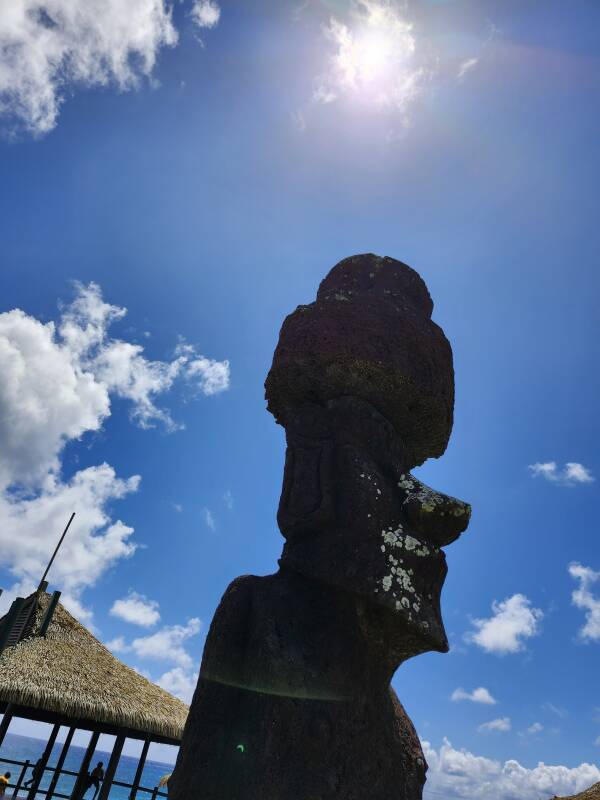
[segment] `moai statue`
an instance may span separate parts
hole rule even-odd
[[[389,682],[404,660],[427,651],[447,652],[448,646],[440,611],[440,596],[447,569],[442,547],[454,541],[467,527],[471,508],[465,503],[433,491],[409,474],[412,468],[444,453],[452,428],[454,388],[451,348],[441,329],[431,319],[433,305],[424,282],[414,270],[398,261],[369,254],[347,258],[335,266],[320,286],[315,303],[298,307],[284,322],[266,385],[267,407],[286,431],[287,451],[278,522],[285,544],[277,573],[263,577],[243,576],[233,581],[222,598],[208,634],[199,677],[170,790],[170,800],[420,800],[427,766],[415,731]]]

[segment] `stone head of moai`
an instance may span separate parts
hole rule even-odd
[[[410,470],[445,451],[453,423],[454,379],[451,348],[441,328],[431,320],[433,305],[425,283],[412,268],[394,259],[365,253],[340,261],[321,283],[315,303],[298,307],[284,322],[266,385],[268,408],[286,431],[287,451],[278,523],[286,542],[280,563],[284,567],[358,597],[364,625],[375,639],[380,632],[383,650],[388,654],[390,673],[405,659],[428,650],[445,651],[449,648],[440,612],[440,596],[447,569],[442,547],[454,541],[467,527],[471,508],[465,503],[431,490],[411,475]]]

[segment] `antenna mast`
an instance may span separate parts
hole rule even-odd
[[[75,512],[73,512],[64,530],[60,539],[48,564],[40,582],[38,589],[39,590],[45,589],[44,583],[47,575],[60,548],[68,530],[75,516]]]

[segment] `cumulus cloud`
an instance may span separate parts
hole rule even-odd
[[[487,652],[502,655],[521,651],[524,647],[523,640],[539,634],[539,625],[544,613],[539,609],[533,608],[528,598],[521,594],[516,594],[499,603],[495,601],[492,605],[493,616],[489,618],[476,619],[472,621],[477,631],[467,634],[467,640],[476,644]]]
[[[595,583],[600,581],[600,573],[578,563],[574,563],[569,566],[569,575],[579,582],[579,586],[572,594],[572,604],[585,612],[585,623],[579,632],[579,636],[585,641],[600,641],[600,596],[595,596],[590,589]]]
[[[497,702],[486,688],[482,687],[478,687],[471,692],[470,693],[461,688],[457,688],[451,695],[451,700],[455,702],[466,700],[475,703],[491,705],[495,704]]]
[[[349,6],[349,17],[344,20],[332,16],[323,31],[331,47],[328,71],[317,80],[313,97],[316,102],[329,104],[347,95],[365,103],[369,103],[381,109],[391,109],[404,113],[419,95],[429,74],[429,68],[425,66],[425,59],[418,47],[412,24],[405,18],[404,11],[398,4],[373,0],[359,0]]]
[[[195,24],[201,28],[213,28],[218,24],[220,17],[220,8],[214,0],[194,0],[190,14]]]
[[[568,486],[573,486],[577,484],[590,483],[595,480],[590,470],[583,465],[577,462],[566,462],[561,470],[555,461],[542,463],[540,462],[527,466],[534,478],[541,477],[548,481],[559,485]]]
[[[217,362],[196,353],[192,345],[180,343],[171,362],[147,360],[142,347],[108,335],[110,326],[125,316],[127,310],[104,302],[100,288],[94,283],[76,286],[75,300],[63,309],[58,321],[43,323],[18,308],[0,314],[0,530],[0,565],[11,571],[16,583],[1,598],[2,609],[16,593],[25,594],[37,585],[48,559],[72,510],[77,514],[50,576],[63,589],[65,604],[82,620],[91,616],[81,603],[80,593],[120,559],[131,556],[136,549],[130,538],[134,530],[119,520],[113,522],[108,510],[113,502],[139,490],[140,475],[120,479],[110,465],[103,464],[78,471],[66,481],[61,476],[61,458],[66,444],[100,428],[111,413],[111,399],[118,396],[129,401],[132,419],[144,429],[159,423],[172,430],[178,427],[167,411],[157,406],[157,397],[170,389],[177,378],[207,396],[227,389],[229,378],[229,363]]]
[[[81,620],[90,620],[90,613],[80,604],[80,594],[83,588],[93,585],[107,569],[121,559],[132,556],[136,548],[130,540],[134,530],[119,520],[113,522],[107,509],[109,504],[136,491],[139,485],[139,475],[124,480],[117,477],[113,468],[105,464],[78,471],[68,482],[62,482],[55,475],[48,474],[39,493],[31,498],[5,491],[0,494],[0,564],[8,568],[17,581],[1,598],[4,607],[17,594],[25,595],[35,588],[72,510],[76,509],[77,515],[64,542],[60,556],[54,563],[50,578],[63,592],[62,602]]]
[[[170,3],[164,0],[99,0],[93,4],[85,0],[50,0],[42,4],[37,0],[13,0],[0,5],[0,114],[8,114],[34,133],[43,134],[55,126],[60,108],[70,85],[91,86],[115,85],[120,91],[136,87],[142,78],[151,76],[160,48],[177,44],[177,34],[172,22]]]
[[[160,619],[159,606],[157,602],[150,600],[143,595],[131,590],[125,598],[117,599],[113,604],[110,610],[110,614],[127,622],[144,627],[151,627],[157,623]]]
[[[184,646],[184,642],[198,634],[201,628],[201,621],[197,618],[190,618],[186,625],[180,625],[166,626],[155,633],[145,637],[139,637],[133,640],[127,649],[134,652],[139,658],[170,662],[184,669],[189,669],[194,662]]]
[[[189,705],[191,702],[198,678],[198,673],[187,670],[180,667],[175,667],[162,675],[157,679],[156,683],[170,693]]]
[[[456,750],[446,738],[439,750],[435,750],[429,742],[423,742],[424,753],[429,766],[424,798],[442,796],[448,800],[463,798],[469,800],[534,800],[555,795],[570,795],[578,793],[600,780],[600,771],[596,765],[585,763],[573,768],[559,765],[547,765],[542,762],[532,769],[527,769],[514,759],[503,762],[476,755],[464,749]]]
[[[491,720],[478,726],[478,731],[483,732],[497,731],[498,732],[508,732],[511,728],[511,723],[510,718],[505,717]]]
[[[470,58],[465,60],[460,64],[457,76],[459,81],[463,79],[467,73],[471,71],[479,62],[479,58]]]

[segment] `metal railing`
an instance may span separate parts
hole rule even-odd
[[[12,796],[13,800],[28,795],[29,789],[23,785],[28,768],[35,766],[28,760],[23,761],[0,757],[0,763],[22,768],[16,781],[7,785],[5,797],[11,797],[9,789],[13,789]],[[168,797],[167,793],[160,790],[158,786],[151,788],[138,785],[135,790],[135,795],[130,790],[129,800],[134,800],[138,793],[150,794],[151,800]],[[39,783],[47,772],[53,776],[57,774],[56,781],[63,776],[68,776],[77,779],[79,773],[68,769],[57,770],[56,767],[46,766]],[[72,794],[66,794],[53,790],[50,798],[60,798],[60,800],[70,800]],[[133,784],[116,780],[113,780],[111,785],[134,790]],[[46,796],[50,793],[48,789],[38,786],[35,794]],[[52,780],[50,784],[56,786],[56,782]],[[18,794],[22,790],[21,796]]]

